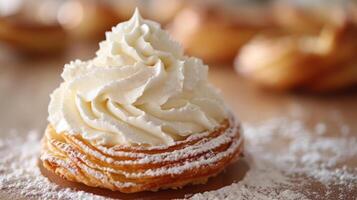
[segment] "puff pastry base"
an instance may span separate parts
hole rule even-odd
[[[42,147],[41,159],[45,168],[70,181],[83,183],[88,186],[106,188],[115,191],[119,191],[125,193],[131,193],[143,191],[155,191],[161,189],[171,188],[176,189],[188,184],[192,184],[205,183],[209,177],[215,176],[242,153],[243,147],[243,143],[240,126],[233,118],[224,121],[219,128],[213,131],[192,135],[181,141],[169,146],[162,146],[146,147],[138,145],[136,146],[126,146],[120,145],[110,146],[94,145],[85,140],[78,135],[73,135],[65,133],[57,133],[51,125],[48,125],[42,141],[43,149]]]

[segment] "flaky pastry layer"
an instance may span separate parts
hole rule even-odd
[[[220,127],[213,131],[192,135],[183,140],[169,146],[157,146],[151,147],[136,145],[138,146],[130,146],[118,145],[112,146],[94,145],[85,140],[78,135],[63,133],[56,133],[52,126],[48,125],[42,141],[43,149],[42,147],[41,159],[45,168],[68,180],[83,183],[89,186],[105,188],[126,193],[131,193],[143,191],[154,191],[167,188],[179,188],[189,184],[205,183],[207,179],[219,173],[241,153],[243,149],[243,143],[239,124],[233,119],[223,121]]]

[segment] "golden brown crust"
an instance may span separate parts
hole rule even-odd
[[[118,146],[96,146],[83,139],[77,135],[72,135],[64,133],[59,134],[49,125],[46,130],[42,143],[43,147],[41,159],[45,168],[68,180],[83,183],[89,186],[106,188],[112,190],[120,191],[126,193],[130,193],[142,191],[154,191],[167,188],[180,188],[187,184],[205,183],[207,179],[219,173],[241,153],[243,148],[243,144],[238,125],[227,120],[222,125],[219,129],[209,133],[201,133],[187,138],[172,145],[167,147]]]

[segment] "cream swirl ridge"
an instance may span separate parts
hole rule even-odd
[[[106,34],[106,40],[100,43],[100,47],[93,59],[86,61],[77,60],[65,65],[62,75],[64,82],[52,93],[49,108],[49,121],[58,133],[64,132],[72,134],[80,134],[84,138],[98,144],[127,144],[168,145],[189,135],[211,130],[218,126],[227,116],[226,107],[215,89],[208,83],[207,78],[208,67],[199,59],[185,56],[181,47],[171,39],[167,33],[161,29],[159,24],[152,21],[142,19],[137,10],[133,17],[128,21],[119,24]]]

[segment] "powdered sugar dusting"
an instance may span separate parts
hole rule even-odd
[[[310,129],[301,120],[293,120],[285,118],[276,118],[257,124],[244,124],[243,129],[245,130],[246,150],[251,168],[242,181],[217,190],[195,195],[190,198],[195,199],[286,199],[290,200],[301,199],[357,199],[357,170],[355,162],[349,166],[343,165],[356,158],[357,154],[357,138],[342,131],[339,136],[334,137],[325,135],[326,129],[326,124],[320,122]],[[346,129],[346,125],[342,125],[342,129]]]
[[[330,125],[324,121],[309,126],[300,120],[284,118],[275,118],[256,124],[243,124],[245,138],[246,158],[250,168],[243,180],[217,190],[185,196],[192,199],[286,199],[290,200],[301,199],[356,199],[357,189],[357,170],[355,160],[357,153],[357,139],[350,127],[345,124],[341,125],[339,136],[327,134]],[[18,133],[3,133],[0,142],[0,198],[31,199],[107,199],[104,197],[95,195],[86,192],[60,188],[43,176],[37,166],[40,148],[40,138],[42,134],[32,131],[25,135]]]
[[[14,132],[7,135],[2,134],[2,138],[0,140],[0,199],[62,199],[66,200],[75,199],[96,199],[100,200],[106,198],[87,193],[80,191],[75,191],[71,189],[61,189],[42,175],[37,165],[40,148],[40,140],[41,134],[35,131],[31,131],[25,135]]]

